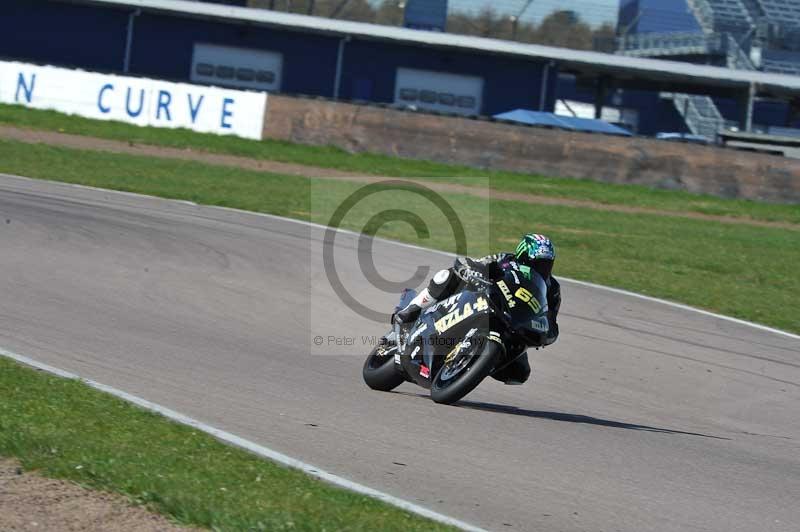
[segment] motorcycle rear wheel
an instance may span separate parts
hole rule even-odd
[[[382,346],[376,346],[369,354],[363,366],[362,375],[365,382],[369,388],[380,391],[390,391],[405,382],[405,378],[394,362],[394,355],[397,350],[397,345],[392,345],[385,348],[385,354],[379,354],[379,350]]]
[[[448,373],[448,367],[447,363],[438,371],[432,383],[430,393],[433,400],[438,403],[445,404],[451,404],[461,399],[475,388],[483,379],[489,375],[502,355],[503,347],[499,344],[484,337],[481,343],[473,349],[480,350],[476,353],[470,353],[471,359],[457,374],[445,380]]]

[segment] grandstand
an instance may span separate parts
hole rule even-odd
[[[758,6],[769,20],[789,26],[800,26],[800,3],[792,0],[758,0],[755,2],[750,2],[758,4]]]
[[[800,75],[800,0],[622,0],[620,7],[618,37],[616,47],[617,53],[630,56],[658,58],[722,66],[734,69]],[[729,124],[732,118],[719,110],[720,102],[707,96],[666,93],[662,98],[671,100],[690,132],[712,138]],[[756,123],[756,129],[767,131],[771,128],[793,125],[790,106],[786,103],[783,123]]]
[[[741,0],[692,0],[692,4],[699,7],[695,9],[703,9],[698,6],[706,2],[712,14],[712,27],[707,29],[717,32],[730,32],[734,34],[746,34],[754,26],[754,22],[747,8]]]
[[[757,68],[767,71],[795,73],[800,67],[797,56],[780,52],[800,52],[800,0],[623,0],[620,7],[620,18],[618,52],[628,55],[670,57],[677,58],[699,55],[693,61],[718,64],[723,53],[726,65],[732,68]],[[768,59],[765,63],[750,60],[763,51]]]

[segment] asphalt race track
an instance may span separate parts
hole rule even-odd
[[[491,530],[596,531],[800,531],[800,340],[654,302],[564,281],[560,341],[549,349],[530,353],[535,377],[525,385],[512,387],[488,380],[456,407],[435,405],[420,388],[405,383],[394,393],[372,392],[361,381],[361,366],[367,350],[360,337],[383,334],[384,327],[350,313],[308,263],[319,248],[323,230],[291,221],[189,204],[7,177],[0,178],[0,347],[135,394],[345,477]],[[378,266],[387,278],[402,279],[419,264],[446,266],[450,260],[439,254],[376,241]],[[347,284],[361,275],[354,253],[356,237],[341,233],[337,239],[337,270]],[[355,338],[355,346],[312,346],[312,337],[333,334]],[[396,296],[365,289],[363,297],[376,307],[390,310]]]

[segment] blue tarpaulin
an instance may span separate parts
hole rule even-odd
[[[578,131],[596,132],[626,136],[632,136],[632,133],[620,127],[608,123],[601,120],[580,118],[557,115],[550,113],[534,111],[522,109],[515,110],[495,115],[492,118],[511,121],[529,125],[545,126]]]

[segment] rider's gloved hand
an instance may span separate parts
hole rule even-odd
[[[479,282],[487,280],[485,275],[480,271],[469,268],[465,268],[461,273],[462,278],[468,281],[474,280]]]
[[[487,272],[488,278],[494,281],[503,278],[503,269],[497,261],[492,261],[486,265]]]
[[[396,323],[402,325],[414,322],[418,318],[420,313],[422,309],[418,306],[413,303],[405,308],[394,313],[391,318],[392,324]]]

